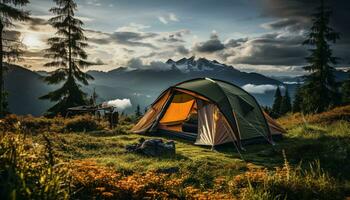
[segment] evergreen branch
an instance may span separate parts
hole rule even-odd
[[[49,84],[57,84],[65,80],[68,73],[69,72],[65,69],[59,69],[55,70],[56,71],[50,73],[50,75],[43,78],[44,81]]]
[[[24,21],[29,19],[29,14],[31,14],[27,11],[26,11],[9,6],[3,3],[0,3],[0,12],[2,13],[2,17],[6,19],[11,23],[11,19],[12,20]]]
[[[2,2],[8,4],[12,4],[16,6],[24,6],[29,3],[29,0],[2,0]]]

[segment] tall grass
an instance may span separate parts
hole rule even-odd
[[[249,170],[242,175],[237,176],[230,184],[234,192],[239,194],[242,199],[306,199],[304,200],[313,199],[322,199],[326,200],[331,199],[344,199],[344,195],[338,182],[321,169],[319,161],[310,162],[308,168],[304,169],[300,166],[292,167],[286,159],[283,167],[277,168],[273,171],[262,169]],[[237,192],[237,188],[239,188],[244,191]]]
[[[63,164],[55,164],[54,157],[49,149],[50,145],[48,142],[47,146],[40,145],[24,139],[24,137],[19,135],[8,134],[0,138],[0,195],[1,199],[68,199],[69,191],[69,182],[67,182],[69,175],[67,166]]]

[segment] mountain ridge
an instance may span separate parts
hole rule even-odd
[[[158,68],[153,69],[151,65],[149,68],[136,68],[121,67],[106,72],[94,70],[87,71],[90,75],[94,76],[95,80],[90,81],[90,85],[81,87],[84,91],[90,95],[95,88],[100,97],[99,102],[117,99],[130,99],[133,106],[125,111],[129,113],[133,112],[138,104],[143,108],[151,104],[163,90],[175,84],[189,79],[206,77],[228,81],[241,87],[248,84],[259,85],[281,85],[281,82],[257,73],[249,73],[238,70],[233,67],[203,58],[195,59],[194,56],[189,58],[183,58],[176,61],[170,59],[163,64],[166,69],[162,70]],[[46,101],[39,100],[38,97],[58,87],[59,86],[48,86],[40,80],[40,77],[46,74],[45,72],[35,72],[18,66],[14,66],[14,70],[7,75],[6,84],[9,91],[10,106],[10,110],[17,114],[27,114],[40,115],[53,103]],[[271,105],[274,91],[269,91],[263,94],[253,94],[262,105]],[[14,78],[22,73],[26,74],[22,79]],[[31,91],[30,95],[27,91]]]

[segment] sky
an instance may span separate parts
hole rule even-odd
[[[84,22],[85,35],[89,38],[88,59],[97,63],[89,69],[107,71],[120,67],[137,66],[157,67],[157,63],[193,56],[216,60],[244,71],[261,73],[267,75],[276,75],[291,76],[303,74],[302,66],[304,66],[309,47],[301,45],[311,25],[311,15],[319,1],[315,0],[154,0],[77,0],[78,8],[76,16]],[[56,5],[51,0],[31,0],[31,4],[24,8],[31,12],[32,20],[18,23],[15,29],[26,47],[24,58],[21,64],[33,70],[53,70],[42,66],[49,61],[43,57],[43,49],[47,48],[46,40],[55,35],[55,31],[46,21],[53,16],[48,10]],[[350,8],[350,1],[344,0],[327,1],[334,12],[330,26],[341,33],[341,39],[333,47],[334,55],[341,58],[337,67],[342,68],[348,67],[350,62],[350,18],[347,13]]]

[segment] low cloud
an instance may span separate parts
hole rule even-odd
[[[132,105],[130,99],[126,99],[127,98],[123,99],[117,99],[108,101],[107,104],[108,106],[112,106],[118,110],[118,111],[122,111],[128,108],[132,107]]]
[[[265,94],[266,92],[273,91],[277,89],[277,87],[278,86],[269,84],[261,85],[247,84],[242,87],[245,91],[246,91],[253,94]],[[279,87],[282,89],[285,87],[281,86]]]

